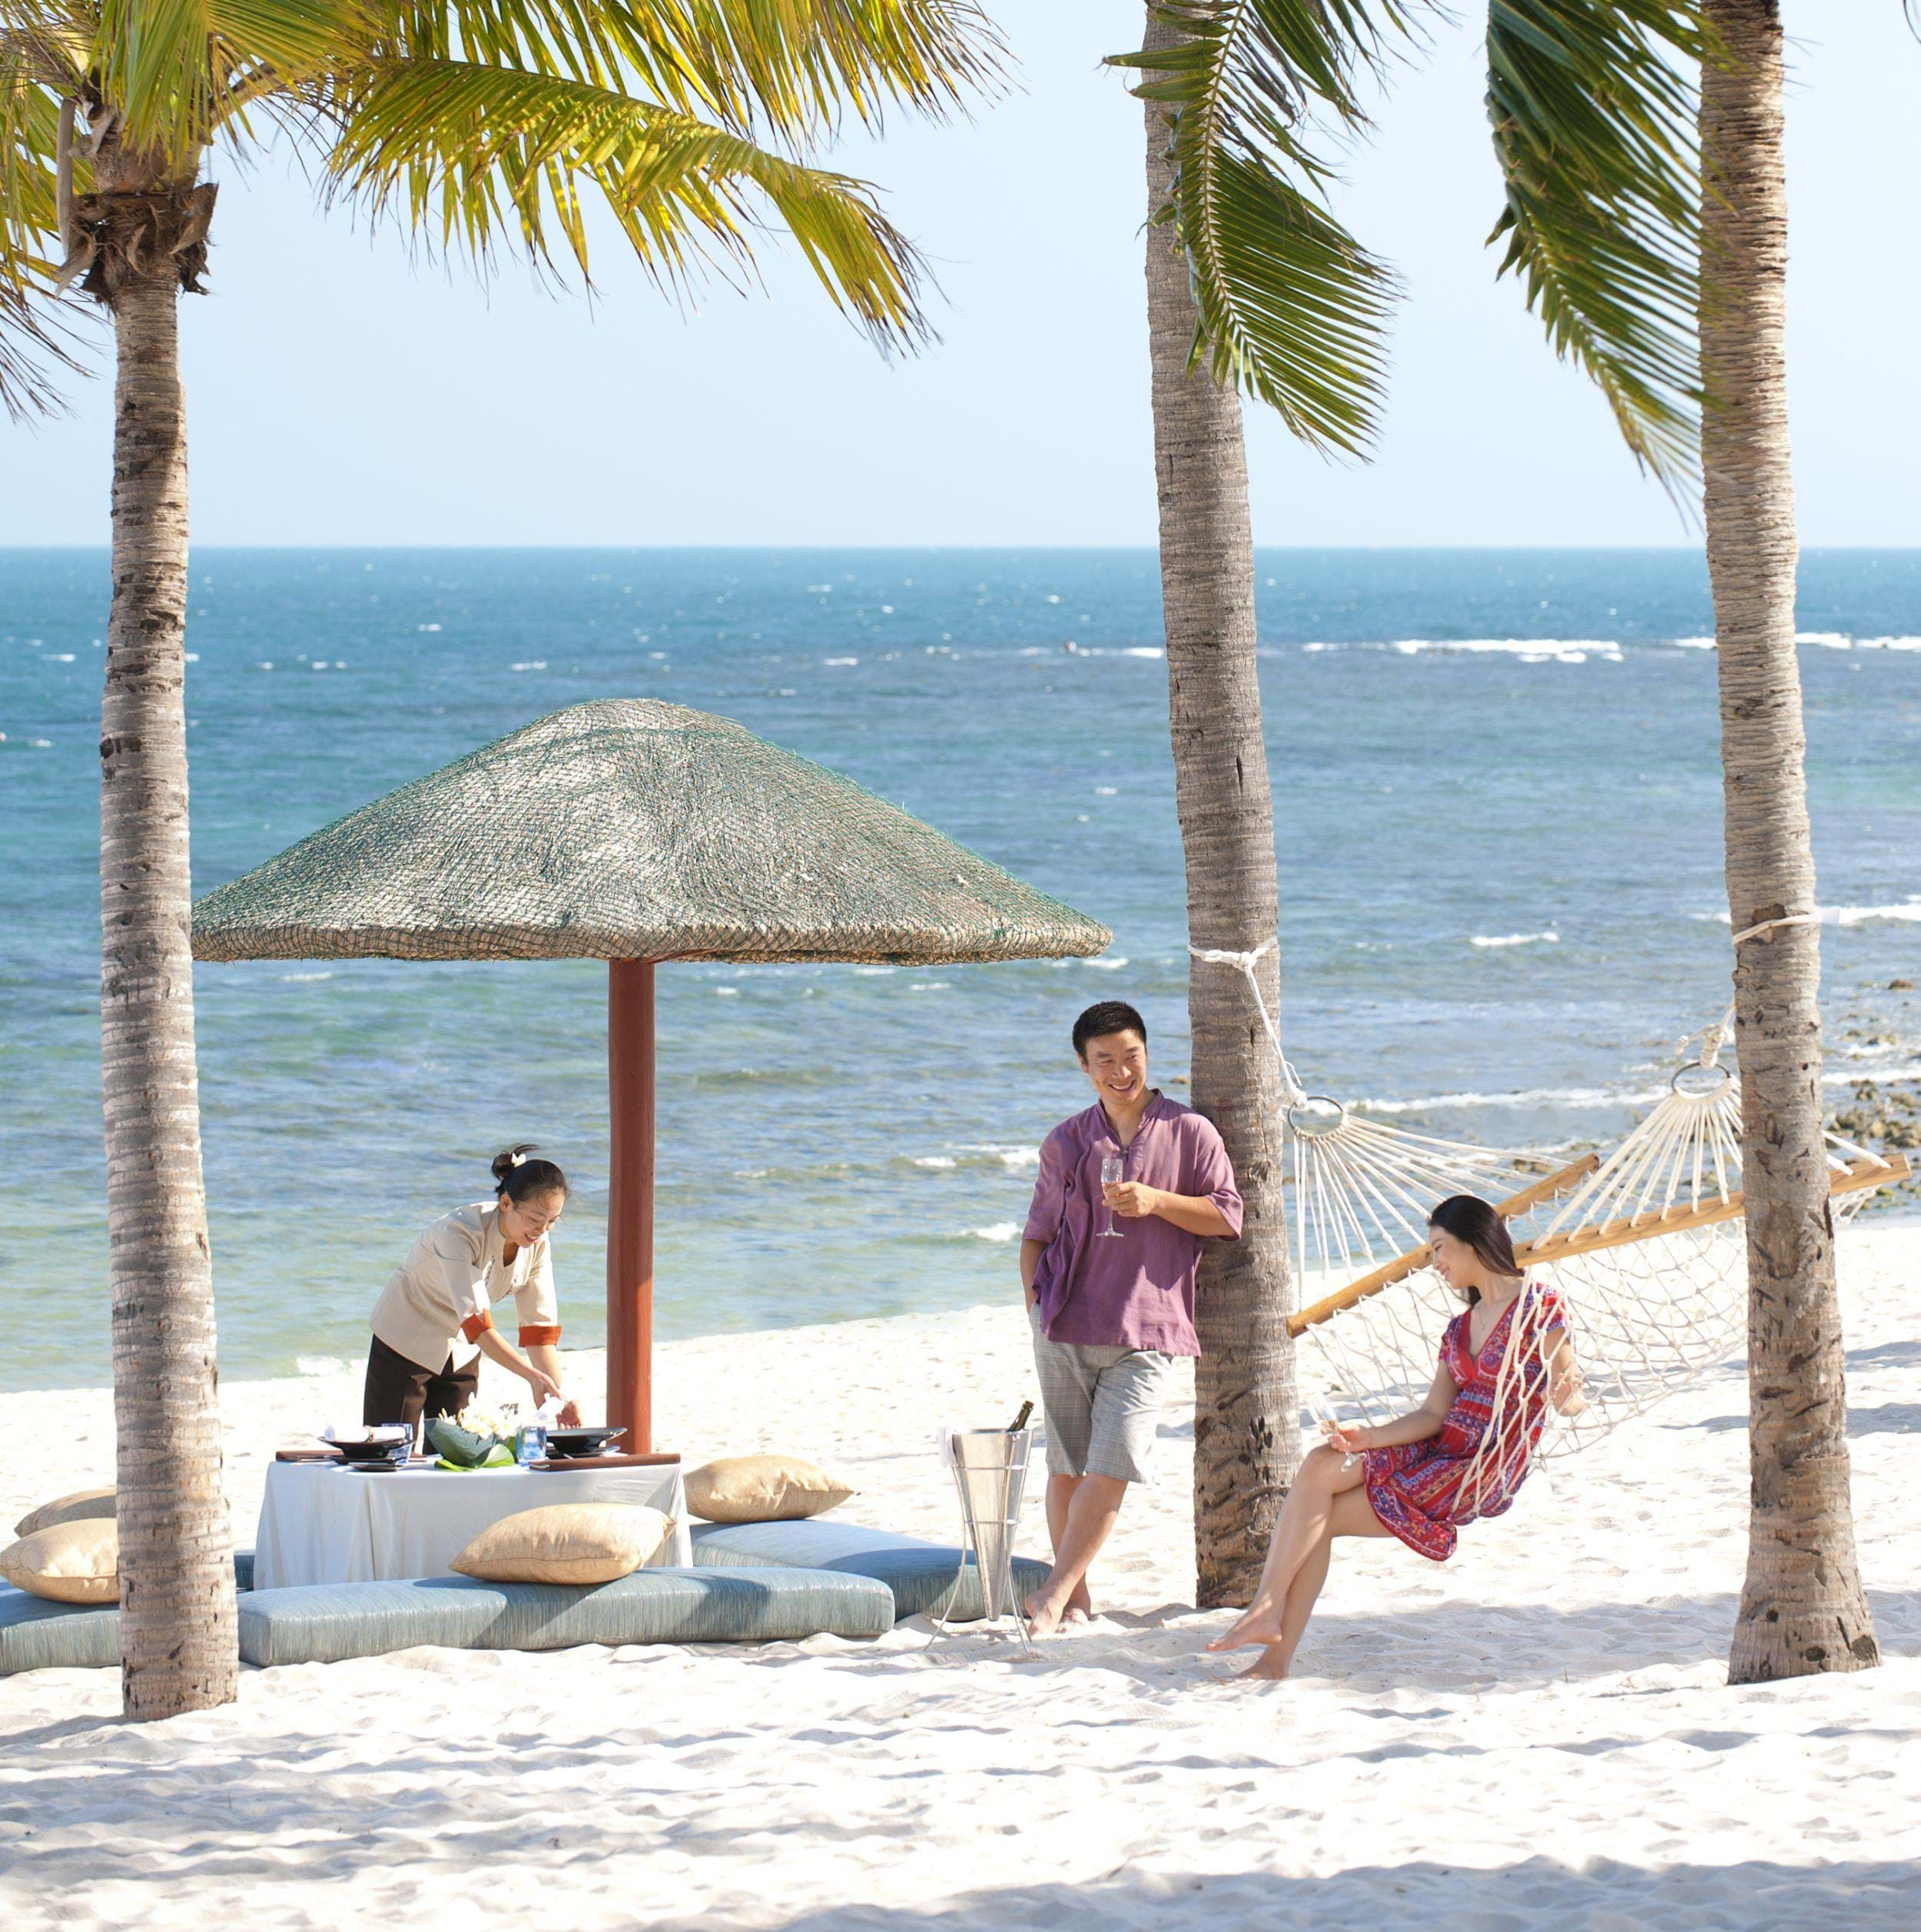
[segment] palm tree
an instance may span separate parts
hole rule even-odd
[[[1823,1127],[1818,942],[1794,610],[1797,551],[1785,401],[1786,205],[1782,147],[1782,36],[1777,0],[1505,0],[1490,13],[1491,105],[1507,184],[1509,254],[1558,346],[1598,380],[1635,453],[1681,499],[1700,480],[1718,649],[1727,881],[1734,939],[1737,1041],[1741,1073],[1749,1305],[1750,1512],[1748,1569],[1730,1658],[1734,1682],[1871,1666],[1880,1655],[1856,1564],[1850,1499],[1842,1340]]]
[[[545,271],[589,271],[586,204],[597,198],[659,282],[680,285],[705,261],[739,277],[751,271],[755,232],[770,217],[789,232],[835,304],[884,346],[921,339],[920,262],[866,184],[802,159],[849,114],[874,127],[889,105],[940,116],[997,71],[999,43],[967,0],[867,0],[855,7],[764,6],[752,0],[0,0],[0,394],[14,412],[48,403],[48,378],[75,360],[75,323],[87,297],[111,314],[117,352],[111,596],[101,744],[102,1027],[117,1432],[124,1708],[146,1718],[231,1700],[237,1671],[228,1529],[221,1492],[211,1274],[201,1183],[191,967],[184,649],[187,529],[185,420],[178,353],[178,295],[200,287],[216,198],[207,160],[284,128],[314,153],[325,190],[477,261],[513,250]]]
[[[1700,114],[1703,271],[1700,307],[1706,537],[1716,616],[1724,785],[1726,876],[1735,943],[1735,1007],[1742,1090],[1749,1300],[1750,1521],[1746,1577],[1730,1657],[1730,1680],[1744,1682],[1876,1665],[1880,1651],[1859,1573],[1851,1515],[1842,1336],[1823,1130],[1819,943],[1796,634],[1796,535],[1785,388],[1787,211],[1783,148],[1783,41],[1777,0],[1706,0],[1703,12],[1722,51],[1703,68]]]
[[[1166,227],[1148,227],[1146,277],[1161,576],[1177,807],[1185,858],[1190,942],[1200,948],[1254,954],[1259,994],[1279,1010],[1278,885],[1257,662],[1254,571],[1240,399],[1189,364],[1197,321],[1186,253]],[[1193,1482],[1198,1603],[1246,1602],[1275,1513],[1299,1454],[1292,1356],[1282,1320],[1288,1304],[1287,1252],[1282,1200],[1281,1072],[1266,1044],[1248,979],[1197,958],[1189,963],[1192,1101],[1222,1131],[1247,1208],[1242,1240],[1209,1245],[1196,1300],[1203,1353],[1196,1365]],[[1146,108],[1150,214],[1167,205],[1173,188],[1166,111],[1151,101]],[[1145,49],[1160,52],[1173,38],[1150,14]]]
[[[1386,277],[1329,215],[1319,196],[1322,170],[1276,113],[1279,99],[1316,100],[1357,122],[1351,52],[1325,18],[1285,4],[1229,9],[1205,0],[1149,5],[1143,51],[1114,63],[1144,71],[1147,188],[1146,277],[1162,583],[1173,751],[1186,880],[1190,944],[1200,951],[1256,955],[1252,978],[1197,957],[1189,972],[1193,1100],[1223,1133],[1247,1209],[1242,1240],[1210,1245],[1199,1283],[1194,1482],[1196,1601],[1205,1607],[1249,1602],[1280,1502],[1299,1456],[1282,1184],[1283,1077],[1260,1012],[1279,1015],[1278,883],[1257,659],[1253,557],[1239,390],[1276,408],[1296,433],[1321,446],[1358,451],[1371,429]]]

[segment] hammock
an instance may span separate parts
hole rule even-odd
[[[1417,1407],[1432,1381],[1444,1329],[1464,1306],[1428,1263],[1427,1214],[1447,1194],[1471,1192],[1494,1201],[1522,1237],[1515,1247],[1528,1282],[1508,1321],[1489,1419],[1464,1479],[1458,1509],[1482,1515],[1500,1509],[1535,1460],[1580,1448],[1741,1350],[1747,1301],[1738,1081],[1720,1059],[1733,1016],[1691,1037],[1666,1095],[1605,1160],[1591,1154],[1571,1163],[1441,1139],[1359,1117],[1335,1098],[1306,1092],[1284,1055],[1254,973],[1259,955],[1196,950],[1196,958],[1237,968],[1247,977],[1282,1071],[1292,1258],[1302,1311],[1287,1323],[1322,1416],[1335,1398],[1349,1419],[1379,1424]],[[1906,1156],[1880,1157],[1830,1133],[1826,1138],[1836,1219],[1850,1215],[1873,1190],[1909,1176]],[[1568,1360],[1579,1365],[1579,1386],[1561,1379]]]

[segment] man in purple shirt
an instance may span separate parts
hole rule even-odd
[[[1128,1482],[1145,1481],[1174,1359],[1200,1353],[1193,1320],[1196,1277],[1204,1239],[1238,1237],[1243,1210],[1226,1151],[1212,1123],[1148,1086],[1146,1029],[1139,1012],[1123,1001],[1103,1001],[1082,1013],[1073,1031],[1073,1045],[1097,1103],[1056,1127],[1045,1141],[1020,1253],[1021,1279],[1031,1324],[1048,1437],[1047,1517],[1057,1560],[1047,1581],[1025,1603],[1037,1635],[1091,1614],[1086,1574],[1116,1520]]]

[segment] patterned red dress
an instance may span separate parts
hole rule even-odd
[[[1459,1525],[1506,1512],[1525,1478],[1547,1418],[1548,1332],[1565,1326],[1559,1298],[1551,1288],[1530,1283],[1504,1312],[1477,1356],[1470,1349],[1471,1310],[1465,1310],[1449,1323],[1442,1337],[1438,1359],[1456,1384],[1457,1393],[1437,1434],[1422,1441],[1362,1452],[1369,1505],[1383,1525],[1418,1552],[1438,1562],[1454,1554]],[[1477,1469],[1475,1458],[1494,1419],[1498,1388],[1501,1411],[1497,1440]],[[1506,1386],[1501,1387],[1501,1366],[1516,1317],[1522,1323]]]

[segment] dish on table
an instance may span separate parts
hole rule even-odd
[[[590,1427],[549,1428],[545,1436],[549,1458],[567,1459],[600,1454],[609,1443],[626,1432],[624,1428]]]

